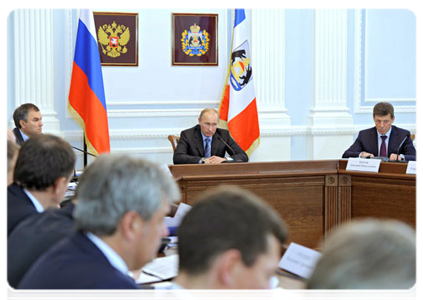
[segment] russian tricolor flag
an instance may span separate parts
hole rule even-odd
[[[90,10],[84,9],[80,12],[76,42],[74,60],[70,87],[68,108],[72,116],[83,129],[88,150],[92,153],[98,155],[105,152],[110,152],[110,146],[106,102],[103,83],[101,64],[96,35],[93,15]]]

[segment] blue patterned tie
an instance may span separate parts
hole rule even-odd
[[[210,138],[206,138],[205,141],[206,141],[205,150],[205,157],[208,158],[211,156]]]

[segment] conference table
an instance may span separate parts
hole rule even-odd
[[[214,165],[170,165],[169,169],[178,182],[182,195],[182,202],[191,205],[195,202],[198,195],[205,190],[222,185],[235,185],[251,191],[269,203],[283,218],[289,229],[289,242],[294,242],[313,249],[319,249],[320,242],[329,232],[345,222],[355,219],[372,217],[377,218],[388,218],[402,221],[416,228],[416,175],[406,175],[407,164],[382,162],[378,173],[350,171],[346,170],[348,160],[317,160],[315,161],[252,162],[248,163],[229,163]]]

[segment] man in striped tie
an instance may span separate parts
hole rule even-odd
[[[240,162],[248,162],[248,156],[231,137],[228,130],[217,128],[219,117],[218,113],[215,109],[209,108],[205,108],[201,113],[198,119],[199,124],[189,129],[182,131],[173,158],[174,164],[202,164],[218,164],[229,161]],[[224,156],[228,153],[227,157]]]

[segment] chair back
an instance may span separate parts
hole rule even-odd
[[[174,152],[176,148],[179,141],[179,136],[174,135],[170,135],[169,134],[168,139],[170,142],[172,146],[173,150]]]
[[[412,141],[414,141],[415,137],[415,134],[411,134],[410,136]]]

